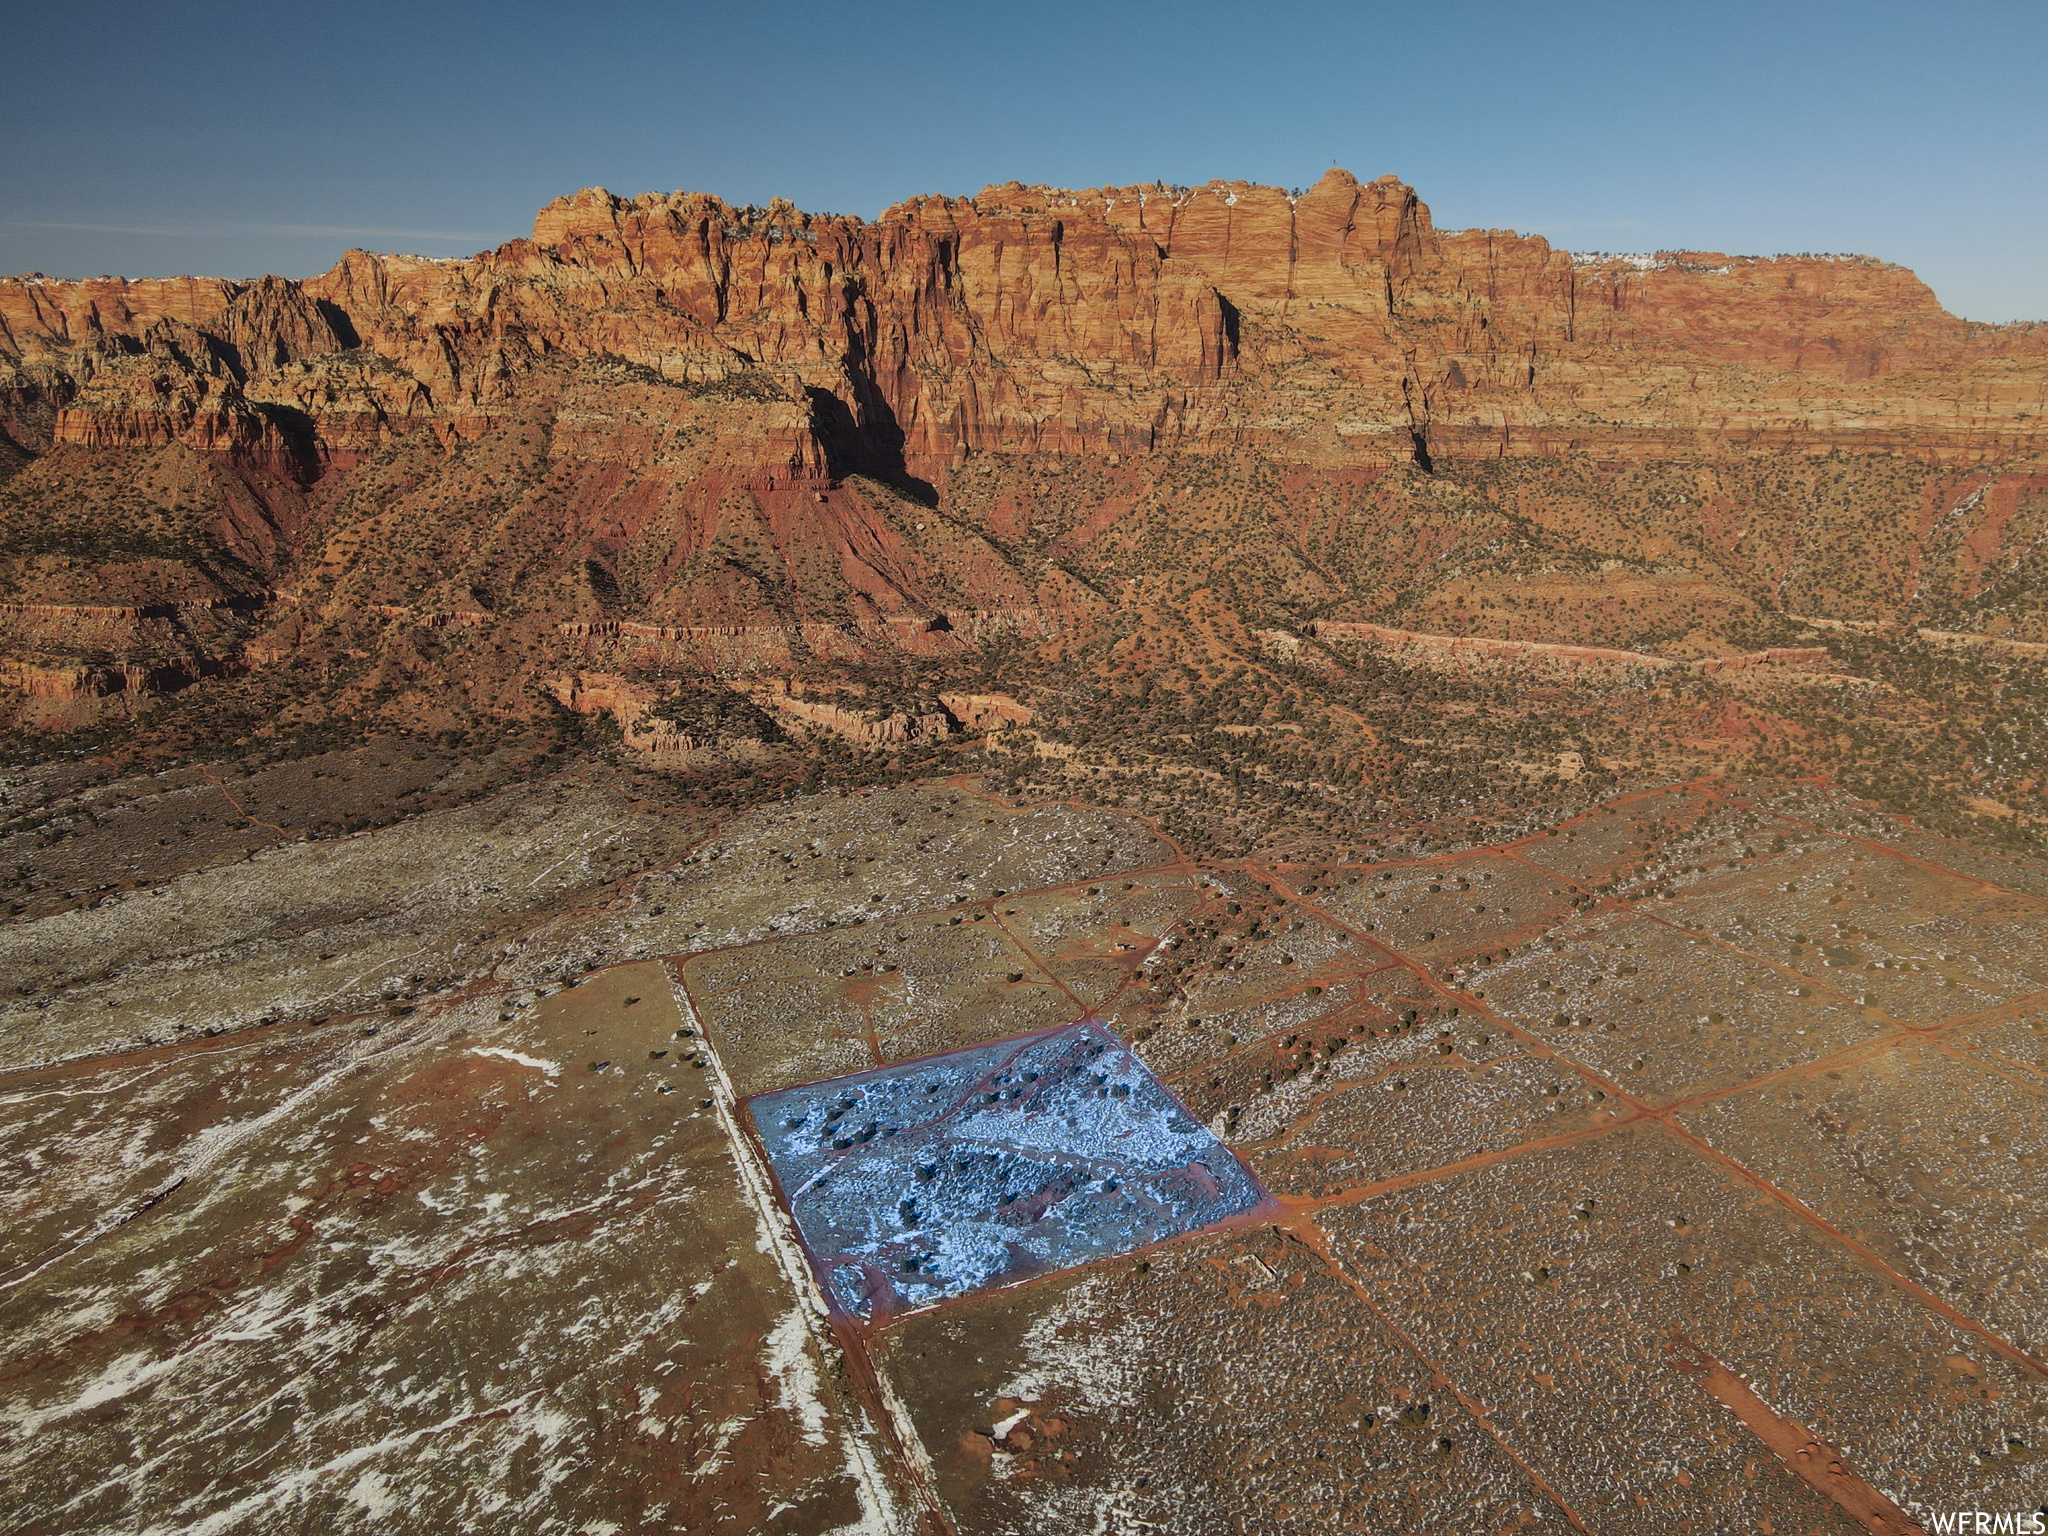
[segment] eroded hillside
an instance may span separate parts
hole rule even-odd
[[[1956,321],[1909,272],[1865,257],[1578,256],[1505,231],[1440,231],[1409,188],[1332,171],[1306,192],[1224,183],[1067,191],[1011,185],[897,205],[874,222],[683,195],[565,197],[541,212],[532,237],[460,262],[354,253],[316,280],[0,281],[0,677],[19,750],[294,757],[383,732],[482,749],[521,733],[609,733],[666,765],[767,788],[842,774],[847,749],[933,766],[995,727],[1031,726],[1018,782],[1107,782],[1106,731],[1154,767],[1258,803],[1210,830],[1244,841],[1301,797],[1332,834],[1358,788],[1429,818],[1552,772],[1689,772],[1733,766],[1834,776],[1914,810],[2025,838],[2039,813],[2038,671],[2048,498],[2040,457],[2048,344],[2039,328]],[[1354,643],[1374,631],[1609,648],[1648,656],[1641,675],[1517,669],[1517,651],[1465,649],[1454,669]],[[1830,654],[1797,670],[1740,660],[1805,647]]]

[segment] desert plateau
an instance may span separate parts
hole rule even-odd
[[[687,193],[576,192],[541,207],[530,234],[463,259],[350,252],[315,278],[0,278],[0,1530],[14,1533],[449,1532],[992,1536],[1170,1533],[1930,1533],[1961,1512],[2048,1508],[2048,325],[1960,320],[1911,271],[1873,256],[1583,252],[1508,229],[1440,229],[1414,188],[1333,168],[1311,184],[1002,185],[899,202],[871,220]]]

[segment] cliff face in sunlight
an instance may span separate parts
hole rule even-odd
[[[1333,171],[1301,196],[1239,182],[1066,191],[1011,185],[900,204],[872,223],[678,193],[626,200],[592,189],[543,208],[531,237],[458,262],[353,252],[317,280],[0,280],[0,652],[35,699],[104,698],[297,659],[344,710],[460,674],[463,708],[526,709],[537,665],[635,663],[726,674],[889,654],[947,657],[994,640],[1069,635],[1177,580],[1271,567],[1268,597],[1348,620],[1424,619],[1521,638],[1634,640],[1618,606],[1598,637],[1573,632],[1584,591],[1536,600],[1466,568],[1477,551],[1553,543],[1639,565],[1654,610],[1683,564],[1699,616],[1777,608],[1857,618],[1977,600],[2019,571],[2041,516],[2048,330],[1955,320],[1909,271],[1865,258],[1580,257],[1504,231],[1440,232],[1408,186]],[[2030,634],[2033,608],[1999,599],[2007,630]]]

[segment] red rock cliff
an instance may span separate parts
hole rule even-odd
[[[1375,463],[1411,454],[1538,454],[1580,445],[1635,457],[1753,444],[1888,449],[1963,460],[2035,452],[2041,440],[2048,332],[1956,321],[1908,271],[1864,258],[1575,257],[1538,238],[1497,231],[1440,232],[1409,187],[1332,170],[1303,195],[1241,183],[1064,190],[1004,185],[968,198],[914,198],[871,223],[677,193],[624,199],[591,189],[547,206],[527,239],[461,262],[353,254],[312,282],[0,282],[0,349],[16,363],[0,397],[56,402],[60,441],[182,441],[249,448],[263,433],[240,415],[311,422],[316,449],[345,454],[430,420],[457,430],[504,413],[527,375],[552,360],[611,353],[670,379],[714,382],[751,374],[811,406],[813,432],[836,457],[901,456],[910,473],[940,478],[964,451],[1087,453],[1249,446],[1291,461]],[[139,389],[115,365],[176,350],[212,390],[153,376]]]
[[[1999,596],[2040,540],[2048,326],[1976,326],[1947,315],[1910,272],[1867,258],[1585,257],[1506,231],[1439,232],[1411,188],[1333,171],[1300,195],[1243,183],[1061,190],[1012,184],[902,203],[871,222],[681,193],[624,199],[591,189],[543,208],[531,236],[463,261],[353,253],[313,281],[0,282],[0,596],[31,604],[220,603],[218,624],[149,641],[150,677],[279,660],[320,635],[319,655],[370,656],[362,698],[397,698],[460,653],[491,708],[519,708],[526,668],[746,672],[861,656],[954,656],[1003,635],[1037,643],[1201,589],[1236,592],[1221,646],[1269,602],[1426,630],[1482,610],[1521,640],[1583,639],[1584,583],[1548,576],[1536,544],[1646,565],[1603,621],[1624,642],[1644,604],[1685,610],[1685,629],[1768,608],[1856,617]],[[62,674],[146,647],[26,619],[0,660]],[[1870,473],[1767,483],[1743,467],[1783,449],[1858,454]],[[1461,561],[1521,548],[1542,581],[1457,576]],[[1464,465],[1463,488],[1390,468]]]

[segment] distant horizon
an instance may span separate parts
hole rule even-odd
[[[18,57],[84,64],[24,71],[0,104],[0,271],[57,278],[316,275],[352,247],[461,258],[529,233],[534,210],[580,186],[718,188],[730,202],[872,212],[931,189],[1007,182],[1075,186],[1240,179],[1281,187],[1311,184],[1330,164],[1399,168],[1446,228],[1508,228],[1572,250],[1843,251],[1912,269],[1954,315],[1989,322],[2048,321],[2048,105],[2030,66],[2048,54],[2048,10],[2010,0],[1939,10],[1898,0],[1731,1],[1707,14],[1590,0],[1565,14],[1492,0],[1450,0],[1424,14],[1380,1],[1277,0],[1256,22],[1213,0],[1085,6],[1052,0],[1024,15],[899,0],[858,11],[801,0],[764,13],[693,1],[626,0],[574,14],[522,0],[490,8],[364,0],[340,32],[323,15],[238,0],[202,0],[173,12],[131,0],[84,0],[16,21]]]

